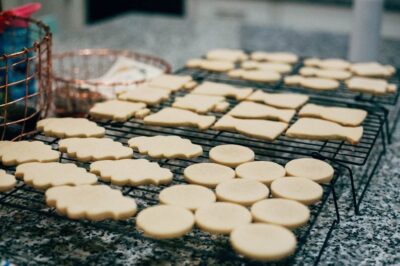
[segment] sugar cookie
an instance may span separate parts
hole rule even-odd
[[[71,219],[80,219],[82,218],[95,221],[108,219],[119,220],[127,219],[135,214],[137,207],[134,199],[128,197],[124,197],[120,190],[113,189],[105,185],[82,185],[78,186],[60,186],[49,188],[45,194],[47,204],[52,207],[55,207],[59,213],[67,216]]]
[[[268,185],[274,180],[285,176],[286,172],[284,167],[276,163],[267,161],[255,161],[251,162],[248,162],[240,165],[235,169],[236,175],[240,178],[258,181]]]
[[[195,214],[196,225],[201,229],[207,232],[214,234],[228,234],[237,227],[250,223],[252,219],[251,214],[245,207],[236,204],[225,202],[217,202],[198,208]]]
[[[212,190],[198,185],[190,185],[182,184],[168,187],[161,191],[159,195],[159,199],[161,203],[169,205],[179,206],[193,211],[199,208],[214,202],[216,201],[216,196]]]
[[[112,160],[127,158],[131,158],[133,154],[132,148],[125,147],[120,143],[108,138],[69,138],[59,141],[59,151],[67,153],[69,157],[75,158],[80,161],[85,162],[103,160],[111,159]]]
[[[316,140],[345,140],[351,144],[355,145],[361,140],[363,133],[363,127],[346,127],[336,123],[329,121],[313,118],[300,118],[286,131],[286,135],[290,137],[296,138]]]
[[[351,63],[346,60],[338,58],[319,59],[317,58],[311,58],[304,60],[304,65],[310,67],[318,67],[323,69],[336,70],[347,70],[351,65]]]
[[[301,86],[305,88],[317,90],[334,90],[338,88],[340,84],[337,80],[325,78],[308,77],[304,77],[295,75],[293,76],[288,76],[284,78],[284,83],[287,85],[297,85]]]
[[[216,112],[225,112],[229,107],[230,106],[229,103],[224,101],[225,102],[220,102],[215,105],[213,111]]]
[[[183,172],[185,180],[191,183],[201,185],[212,188],[215,188],[219,183],[235,178],[235,171],[230,168],[226,166],[214,163],[196,163],[198,164],[193,164],[187,167]]]
[[[382,79],[370,78],[358,77],[354,77],[346,81],[347,88],[351,91],[369,93],[376,95],[382,95],[388,93],[392,93],[396,92],[397,86],[398,85],[393,84],[389,84],[386,80]]]
[[[295,114],[295,110],[287,109],[288,110],[283,109],[279,109],[263,104],[253,102],[249,101],[243,101],[236,105],[228,114],[234,117],[239,118],[262,119],[268,119],[281,121],[285,122],[289,122]]]
[[[309,100],[309,96],[300,94],[290,93],[268,93],[261,90],[257,90],[247,98],[247,100],[266,103],[265,104],[279,108],[290,109],[297,109],[303,105]]]
[[[135,118],[138,119],[142,120],[145,117],[150,114],[151,110],[147,108],[142,109],[138,110],[135,114]]]
[[[204,82],[195,88],[191,93],[198,94],[211,95],[229,97],[235,98],[236,100],[240,100],[244,99],[248,96],[253,92],[253,89],[249,88],[241,88],[226,84],[213,82],[207,82]]]
[[[180,237],[189,232],[192,228],[194,224],[194,215],[188,210],[182,207],[167,205],[158,205],[147,208],[142,211],[137,215],[136,224],[137,228],[143,230],[145,236],[157,239],[165,239],[176,238]]]
[[[242,61],[241,67],[244,69],[259,69],[270,70],[275,71],[279,73],[287,73],[291,71],[292,71],[292,66],[289,64],[284,63],[268,62],[248,61],[244,61],[243,63]]]
[[[0,169],[0,192],[5,192],[10,190],[14,188],[16,184],[16,180],[14,176],[10,174],[6,174],[8,173],[4,170]]]
[[[174,92],[184,88],[185,84],[192,81],[192,77],[190,76],[184,76],[168,74],[164,74],[154,78],[147,82],[145,83],[151,87],[155,87],[165,89],[171,92]]]
[[[118,99],[123,100],[135,102],[142,102],[149,105],[156,105],[165,100],[167,100],[170,94],[170,92],[171,91],[160,88],[154,87],[152,87],[148,85],[144,84],[137,87],[124,92],[118,94]]]
[[[203,114],[209,112],[214,109],[217,104],[224,101],[225,99],[224,97],[220,96],[205,95],[193,94],[187,94],[184,96],[175,98],[175,101],[172,106],[176,108],[184,109],[192,111]]]
[[[206,57],[207,59],[216,60],[224,60],[233,62],[246,60],[248,56],[247,56],[245,52],[239,49],[229,49],[225,48],[223,49],[214,49],[208,52],[207,51]]]
[[[307,178],[299,177],[286,177],[277,179],[271,183],[271,192],[273,197],[289,199],[298,201],[306,205],[310,205],[315,203],[321,200],[323,194],[323,190],[321,186],[317,183]]]
[[[146,107],[145,103],[133,103],[124,101],[116,100],[108,100],[108,101],[97,103],[89,110],[90,115],[95,118],[100,119],[110,119],[116,121],[122,122],[126,121],[135,115],[136,112]]]
[[[48,136],[60,138],[77,137],[103,137],[105,133],[105,129],[99,126],[94,122],[90,121],[85,118],[48,118],[38,121],[37,125],[37,129],[44,132],[44,134]]]
[[[58,161],[61,154],[57,151],[52,150],[51,146],[47,145],[42,142],[38,141],[20,141],[16,142],[8,141],[0,141],[0,159],[3,165],[8,166],[12,166],[24,163],[31,162],[51,162]]]
[[[229,115],[225,115],[217,121],[213,127],[214,129],[219,130],[237,132],[249,137],[270,141],[272,141],[278,137],[287,128],[288,124],[283,122],[272,121],[256,119],[242,119],[234,118]]]
[[[187,110],[180,109],[176,108],[167,107],[155,113],[148,115],[143,119],[144,123],[148,125],[163,126],[174,126],[178,127],[180,126],[195,127],[201,130],[205,130],[209,128],[215,121],[215,116],[200,115],[194,112]]]
[[[236,69],[229,72],[228,71],[228,76],[229,76],[246,80],[251,81],[268,83],[275,82],[281,79],[281,76],[279,72],[273,70],[263,69]]]
[[[269,194],[269,190],[267,186],[260,182],[255,180],[247,179],[233,179],[231,180],[225,181],[217,185],[216,189],[216,193],[218,200],[230,202],[235,203],[242,205],[247,206],[251,205],[260,200],[267,198]]]
[[[234,230],[232,232],[230,236],[230,242],[234,250],[245,257],[252,259],[264,261],[276,261],[281,260],[292,255],[295,251],[297,243],[295,235],[289,230],[283,227],[277,225],[256,223],[257,224],[249,224],[244,226],[238,227]]]
[[[153,185],[168,184],[172,181],[173,175],[169,169],[160,167],[157,163],[149,161],[145,159],[123,159],[121,160],[107,160],[94,162],[90,166],[90,172],[100,175],[100,178],[104,181],[111,182],[111,184],[123,186],[127,185],[134,186],[153,184]]]
[[[328,69],[320,69],[312,67],[301,67],[299,71],[300,74],[305,77],[309,77],[314,76],[320,78],[332,79],[339,80],[345,80],[351,77],[352,73],[348,71],[344,70]]]
[[[212,161],[231,167],[235,167],[241,164],[246,162],[253,161],[255,156],[254,152],[250,148],[238,145],[230,144],[224,144],[226,145],[221,145],[213,147],[209,152],[209,156]]]
[[[196,81],[191,81],[189,82],[184,85],[184,89],[189,90],[191,90],[195,88],[198,84]]]
[[[87,172],[85,168],[81,168],[74,164],[70,163],[65,163],[51,162],[47,163],[31,162],[32,163],[27,163],[17,166],[15,174],[16,177],[22,179],[28,185],[40,190],[45,190],[50,187],[66,185],[70,185],[74,186],[81,185],[85,185],[95,184],[97,181],[97,177],[93,174]]]
[[[312,158],[299,158],[301,159],[290,160],[285,166],[286,171],[289,176],[294,176],[307,178],[312,180],[318,183],[329,183],[333,177],[334,173],[333,167],[329,164],[323,161]]]
[[[293,53],[287,52],[268,52],[256,51],[251,54],[251,59],[258,61],[265,61],[281,63],[293,64],[297,62],[298,60],[298,56]]]
[[[350,72],[351,70],[355,75],[367,77],[384,77],[386,78],[392,76],[396,71],[394,67],[389,65],[383,65],[376,62],[367,62],[363,63],[360,63],[352,64],[350,68]]]
[[[203,69],[209,71],[221,72],[225,72],[234,69],[235,65],[231,61],[221,60],[217,60],[197,59],[191,59],[186,62],[186,66],[190,68],[198,68]]]
[[[189,139],[185,139],[177,136],[159,136],[155,136],[149,137],[143,136],[131,138],[128,143],[131,148],[136,149],[142,154],[147,154],[153,158],[168,158],[170,159],[175,158],[194,158],[201,155],[203,151],[202,146],[193,144]]]
[[[256,222],[264,222],[270,224],[274,224],[283,226],[290,229],[294,229],[302,226],[307,223],[310,217],[310,211],[308,207],[296,201],[287,199],[275,198],[270,199],[266,199],[255,203],[251,208],[251,212],[253,217]]]

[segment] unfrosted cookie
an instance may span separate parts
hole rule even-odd
[[[163,126],[173,126],[177,127],[182,126],[189,127],[193,127],[197,128],[201,130],[205,130],[209,128],[215,121],[215,116],[200,115],[194,112],[187,110],[180,109],[176,108],[166,107],[156,113],[148,115],[143,119],[144,123],[148,125]]]
[[[223,145],[220,145],[212,148],[209,152],[209,156],[212,161],[231,167],[235,167],[241,164],[246,162],[253,161],[255,156],[254,152],[250,148],[239,145],[231,144],[227,144]]]
[[[174,92],[184,88],[185,84],[192,81],[192,77],[190,76],[184,76],[168,74],[164,74],[150,80],[150,81],[146,82],[146,84],[152,87],[155,87],[165,89],[171,92]]]
[[[334,90],[338,88],[340,84],[337,80],[325,78],[308,77],[304,77],[296,75],[292,76],[288,76],[284,78],[284,83],[287,85],[297,85],[301,86],[305,88],[317,90]]]
[[[157,239],[165,239],[176,238],[180,237],[189,232],[192,228],[194,224],[194,215],[188,210],[182,207],[167,205],[158,205],[147,208],[140,212],[137,216],[136,222],[136,226],[140,229],[144,231],[145,236]]]
[[[230,235],[230,242],[234,250],[245,257],[252,259],[263,261],[276,261],[281,260],[292,255],[295,251],[297,243],[295,235],[289,230],[283,227],[277,225],[256,223],[257,224],[250,224],[236,228]]]
[[[248,179],[233,179],[231,180],[225,181],[217,185],[216,189],[216,193],[218,200],[230,202],[235,203],[246,206],[249,206],[260,200],[267,198],[269,194],[269,190],[267,186],[259,181]]]
[[[304,65],[310,67],[318,67],[323,69],[338,70],[347,70],[351,65],[352,64],[348,61],[343,59],[337,58],[320,59],[318,58],[309,58],[305,60],[304,61]]]
[[[301,67],[299,71],[300,74],[305,77],[315,76],[321,78],[333,79],[338,80],[345,80],[351,77],[352,73],[348,71],[344,70],[332,69],[321,69],[313,67]]]
[[[317,159],[311,158],[299,158],[301,159],[290,160],[285,166],[286,171],[289,176],[294,176],[307,178],[312,180],[318,183],[329,183],[333,177],[334,173],[333,167],[329,164],[323,161]]]
[[[120,143],[108,138],[70,138],[59,141],[59,151],[67,153],[69,157],[75,158],[80,161],[85,162],[111,159],[112,160],[128,158],[132,157],[133,153],[132,149],[128,147],[125,147]]]
[[[323,190],[321,186],[317,183],[307,178],[299,177],[286,177],[284,178],[277,179],[271,183],[271,192],[274,198],[282,198],[294,200],[298,201],[306,205],[311,205],[321,200],[323,194]]]
[[[169,90],[161,89],[163,88],[152,87],[148,85],[144,84],[132,89],[125,92],[123,92],[118,95],[118,99],[123,100],[135,102],[142,102],[149,105],[154,105],[158,104],[163,101],[168,99],[170,92]]]
[[[275,82],[281,79],[281,76],[279,72],[273,70],[265,69],[236,69],[228,72],[229,76],[246,80],[251,81],[268,83]]]
[[[335,107],[331,107],[318,105],[314,104],[307,104],[302,107],[298,114],[301,117],[313,117],[320,118],[334,122],[336,122],[342,125],[349,126],[359,126],[365,119],[368,113],[365,110],[353,108]]]
[[[116,100],[111,100],[99,103],[96,103],[89,111],[90,115],[95,118],[102,119],[109,119],[122,122],[126,121],[135,115],[136,112],[146,107],[145,103],[133,103],[124,101]]]
[[[377,95],[382,95],[388,93],[395,93],[397,89],[397,85],[395,84],[389,84],[386,80],[382,79],[370,78],[358,77],[354,77],[346,81],[347,88],[351,91],[369,93]]]
[[[197,184],[212,188],[216,187],[219,183],[235,178],[235,171],[229,167],[222,165],[214,163],[199,163],[197,164],[193,164],[184,169],[184,179],[190,183]]]
[[[250,223],[252,219],[251,214],[246,208],[240,205],[235,204],[226,202],[218,202],[209,204],[200,208],[195,212],[195,216],[196,224],[199,228],[207,232],[215,234],[228,234],[237,227]]]
[[[288,124],[283,122],[272,121],[256,119],[243,119],[235,118],[229,115],[225,115],[216,122],[213,128],[217,130],[237,132],[249,137],[270,141],[274,140],[287,128]]]
[[[47,204],[52,207],[55,207],[58,213],[68,216],[71,219],[80,219],[82,218],[95,221],[103,220],[107,219],[120,220],[126,219],[132,216],[136,213],[137,207],[134,199],[128,197],[124,197],[120,190],[113,189],[105,185],[82,185],[78,186],[60,186],[49,188],[45,194]]]
[[[392,76],[396,71],[394,67],[389,65],[383,65],[379,63],[375,62],[366,62],[364,63],[360,63],[352,64],[350,68],[350,72],[351,70],[355,75],[367,77],[384,77],[386,78]]]
[[[66,185],[70,185],[74,186],[81,185],[86,185],[95,184],[97,181],[97,177],[93,174],[87,172],[86,169],[78,167],[77,165],[70,163],[65,163],[51,162],[47,163],[31,162],[32,163],[27,163],[17,166],[15,174],[16,177],[22,179],[27,184],[37,189],[42,190],[48,189],[50,187]]]
[[[60,138],[77,137],[103,137],[105,133],[105,129],[99,126],[94,122],[90,121],[85,118],[48,118],[38,121],[37,125],[37,129],[44,132],[44,134],[48,136]]]
[[[268,52],[256,51],[251,54],[251,59],[258,61],[265,61],[281,63],[293,64],[297,62],[298,60],[298,56],[293,53],[287,52]]]
[[[146,154],[154,158],[170,158],[168,159],[177,158],[194,158],[201,155],[203,151],[202,146],[193,144],[189,139],[185,139],[177,136],[159,136],[155,136],[149,137],[143,136],[131,138],[128,143],[131,148],[136,149],[142,154]]]
[[[229,107],[230,106],[228,102],[224,101],[225,102],[220,102],[215,105],[213,111],[216,112],[225,112]]]
[[[354,145],[358,143],[362,137],[363,133],[363,127],[346,127],[341,125],[334,122],[313,118],[300,118],[286,131],[286,135],[290,137],[306,139],[317,140],[344,140]]]
[[[197,59],[191,59],[186,62],[186,66],[190,68],[198,68],[210,71],[221,72],[225,72],[234,69],[235,66],[233,62],[225,60],[217,60]]]
[[[257,90],[247,98],[247,100],[266,103],[265,104],[279,108],[292,109],[297,109],[303,105],[308,101],[309,97],[310,96],[300,94],[288,93],[270,93],[264,92],[261,90]]]
[[[172,181],[173,175],[169,169],[160,167],[157,163],[149,161],[145,159],[124,159],[120,160],[107,160],[94,162],[90,166],[90,172],[94,173],[100,176],[101,179],[116,185],[125,186],[125,185],[136,186],[152,184],[155,185],[168,184]]]
[[[267,161],[254,161],[252,162],[248,162],[240,165],[235,169],[237,177],[245,179],[254,180],[261,182],[268,185],[274,180],[285,176],[286,172],[284,167],[276,163]]]
[[[225,48],[221,49],[222,48],[218,49],[214,49],[208,52],[207,51],[206,57],[207,59],[216,60],[224,60],[233,62],[246,60],[248,56],[246,54],[243,50],[237,49],[229,49]]]
[[[216,196],[212,190],[198,185],[193,185],[179,184],[181,185],[176,185],[166,188],[160,192],[159,197],[160,202],[164,204],[178,206],[183,207],[192,211],[216,201]]]
[[[256,222],[264,222],[264,223],[280,225],[290,229],[294,229],[302,226],[307,223],[310,217],[310,211],[307,206],[303,205],[303,204],[293,200],[276,198],[266,199],[255,203],[251,208],[251,212],[253,217]]]
[[[244,69],[257,69],[270,70],[275,71],[279,73],[287,73],[291,71],[292,71],[292,67],[290,64],[273,62],[267,62],[249,61],[244,61],[243,63],[242,61],[241,67]]]
[[[281,121],[285,122],[289,122],[295,114],[295,110],[283,109],[279,109],[263,104],[253,102],[249,101],[243,101],[236,105],[228,114],[234,117],[239,118],[262,119],[268,119]]]
[[[8,166],[12,166],[24,163],[31,162],[51,162],[58,161],[60,156],[60,152],[52,150],[52,147],[43,143],[39,141],[20,141],[16,142],[6,141],[0,141],[0,158],[3,165]]]
[[[214,109],[218,103],[224,102],[225,98],[221,96],[206,95],[194,94],[187,94],[186,96],[180,97],[175,98],[175,101],[172,106],[176,108],[184,109],[196,112],[201,114],[206,113]]]
[[[209,81],[205,82],[204,82],[195,88],[192,92],[192,93],[196,94],[211,95],[229,97],[235,98],[236,100],[240,100],[244,99],[250,95],[253,91],[253,89],[249,88],[241,88],[237,87],[227,84],[212,82],[207,82]]]
[[[189,82],[184,85],[184,89],[189,90],[191,90],[195,88],[198,84],[196,81],[191,81]]]
[[[142,120],[145,117],[150,114],[151,110],[147,108],[142,109],[138,110],[135,114],[135,118],[138,119]]]
[[[9,174],[4,170],[0,169],[0,192],[5,192],[10,190],[14,188],[16,184],[16,179],[13,175]]]

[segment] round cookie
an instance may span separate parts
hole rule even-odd
[[[220,145],[212,148],[209,152],[210,159],[215,162],[231,167],[235,167],[241,164],[246,162],[253,161],[255,156],[254,152],[250,148],[238,145],[230,144]]]
[[[263,199],[267,198],[269,194],[269,190],[267,186],[260,182],[255,180],[243,179],[233,179],[219,184],[216,188],[216,192],[218,200],[224,201],[231,202],[247,206],[251,205],[256,202]]]
[[[240,254],[248,258],[265,261],[275,261],[283,259],[291,255],[295,252],[297,242],[293,233],[289,230],[283,227],[275,225],[255,223],[257,224],[250,224],[239,227],[232,231],[230,238],[230,242],[234,250]]]
[[[177,238],[182,236],[191,230],[194,224],[194,217],[192,213],[188,210],[184,208],[176,206],[166,205],[157,205],[145,209],[139,213],[136,220],[136,224],[139,229],[143,230],[145,235],[152,238],[158,239],[162,239]]]
[[[266,223],[280,225],[290,229],[294,229],[303,225],[307,223],[309,219],[310,215],[310,210],[304,205],[294,200],[275,198],[262,200],[256,203],[251,207],[251,212],[255,221],[260,222],[264,222]]]
[[[280,165],[276,163],[267,161],[255,161],[253,162],[248,162],[240,165],[235,169],[236,175],[240,178],[247,179],[256,180],[268,185],[273,181],[278,178],[284,177],[286,173],[285,168]]]
[[[202,186],[196,185],[188,185],[182,184],[168,187],[161,191],[159,195],[159,199],[161,203],[171,205],[183,207],[192,211],[216,201],[216,197],[213,191],[209,189]]]
[[[199,164],[194,164],[187,167],[184,171],[184,176],[185,180],[191,183],[197,184],[212,188],[215,188],[219,183],[235,178],[235,171],[230,168],[226,166],[214,163],[197,163]]]
[[[14,188],[16,184],[16,180],[15,176],[12,175],[7,173],[5,170],[0,169],[0,192],[5,192],[10,190]]]
[[[205,206],[198,209],[195,214],[196,224],[199,228],[205,231],[215,234],[228,234],[235,228],[242,225],[250,223],[252,219],[250,212],[244,207],[236,204],[224,202],[217,202]]]
[[[318,183],[329,183],[333,177],[334,173],[334,170],[332,166],[324,161],[312,158],[299,158],[301,159],[290,160],[285,166],[286,171],[289,176],[294,176],[307,178],[312,180]]]
[[[298,201],[306,205],[310,205],[316,203],[321,199],[323,194],[323,190],[321,186],[317,183],[309,179],[301,177],[284,177],[276,180],[272,182],[271,187],[271,192],[273,197],[290,199]]]

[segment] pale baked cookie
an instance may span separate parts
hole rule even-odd
[[[114,160],[118,159],[131,158],[133,154],[133,149],[124,146],[120,143],[108,138],[67,138],[59,141],[59,151],[67,153],[68,157],[75,158],[80,161],[85,162],[103,160]]]
[[[184,85],[184,89],[189,90],[191,90],[195,88],[198,84],[196,81],[191,81],[189,82]]]
[[[76,186],[79,185],[86,185],[95,184],[97,181],[97,177],[93,174],[87,172],[85,168],[81,168],[74,164],[70,163],[65,163],[51,162],[47,163],[31,162],[32,163],[27,163],[17,166],[15,174],[16,177],[22,179],[28,185],[40,190],[45,190],[50,187],[68,185]]]
[[[150,81],[146,82],[146,84],[152,87],[155,87],[165,89],[171,92],[174,92],[184,88],[185,84],[191,82],[193,77],[189,76],[184,76],[168,74],[164,74],[150,80]]]
[[[325,78],[308,77],[304,77],[296,75],[292,76],[288,76],[284,78],[284,83],[287,85],[297,85],[301,86],[305,88],[317,90],[333,90],[337,89],[340,85],[340,84],[337,80]]]
[[[309,96],[300,94],[290,93],[268,93],[261,90],[257,90],[247,98],[247,100],[266,103],[265,104],[279,108],[290,109],[297,109],[303,105],[309,100]]]
[[[138,119],[142,120],[145,117],[150,114],[151,110],[147,108],[142,109],[138,110],[135,114],[135,118]]]
[[[279,109],[263,104],[257,103],[250,101],[243,101],[236,105],[232,110],[228,112],[228,115],[238,118],[262,119],[268,119],[281,121],[289,123],[296,112],[292,109]]]
[[[0,158],[3,165],[8,166],[12,166],[24,163],[31,162],[51,162],[58,161],[60,156],[60,152],[52,150],[52,147],[43,143],[39,141],[20,141],[16,142],[8,141],[0,141]]]
[[[200,185],[212,188],[215,188],[219,183],[235,178],[235,171],[229,167],[222,165],[214,163],[196,163],[198,164],[193,164],[184,169],[184,176],[185,180],[191,183]]]
[[[249,148],[244,146],[232,144],[224,144],[226,145],[221,145],[213,147],[209,152],[209,156],[212,161],[231,167],[235,167],[241,164],[246,162],[253,161],[255,157],[254,152]]]
[[[190,68],[198,68],[203,69],[208,71],[221,72],[225,72],[231,70],[235,68],[235,64],[230,61],[222,60],[218,60],[198,59],[191,59],[186,62],[186,66]]]
[[[264,223],[280,225],[290,229],[294,229],[302,226],[306,224],[310,217],[310,211],[307,206],[303,205],[303,204],[293,200],[276,198],[266,199],[255,203],[251,208],[251,212],[253,217],[256,222],[264,222]]]
[[[229,49],[226,48],[222,49],[215,49],[210,51],[206,53],[206,58],[212,60],[218,60],[229,61],[233,62],[246,60],[248,57],[244,51],[239,49]]]
[[[334,173],[333,167],[329,164],[323,161],[317,159],[311,158],[302,158],[296,159],[290,161],[285,165],[286,173],[290,176],[294,176],[307,178],[312,180],[318,183],[329,183],[333,177]]]
[[[294,200],[298,201],[306,205],[310,205],[319,202],[321,199],[323,194],[323,190],[321,186],[317,183],[307,178],[299,177],[286,177],[277,179],[271,183],[271,192],[273,197],[278,198],[282,198]]]
[[[102,119],[110,119],[116,121],[122,122],[126,121],[132,117],[140,110],[141,110],[147,106],[143,103],[133,103],[125,101],[115,100],[111,100],[103,102],[97,103],[89,110],[90,115],[95,118]]]
[[[209,112],[215,108],[217,104],[225,101],[225,98],[221,96],[206,95],[194,94],[187,94],[184,96],[175,98],[175,102],[173,103],[172,107],[189,110],[192,111],[203,114]]]
[[[147,208],[142,211],[137,215],[136,224],[137,228],[144,231],[145,236],[157,239],[164,239],[177,238],[182,236],[189,232],[192,228],[194,224],[194,216],[192,212],[182,207],[167,205],[158,205]]]
[[[134,199],[128,197],[124,197],[120,190],[113,189],[105,185],[82,185],[78,186],[60,186],[49,188],[45,194],[47,204],[52,207],[55,207],[58,213],[66,216],[71,219],[80,219],[82,218],[95,221],[108,219],[119,220],[127,219],[136,213],[137,207]]]
[[[298,61],[298,57],[296,54],[288,52],[268,52],[256,51],[251,54],[251,59],[258,61],[265,61],[281,63],[293,64],[297,62]]]
[[[48,118],[38,121],[37,125],[37,129],[44,132],[44,134],[48,136],[60,138],[77,137],[103,137],[105,133],[105,129],[99,126],[94,122],[90,121],[85,118]]]
[[[14,188],[16,184],[16,179],[13,175],[9,174],[4,170],[0,169],[0,192],[5,192],[10,190]]]
[[[349,61],[343,59],[337,58],[320,59],[316,58],[307,58],[309,59],[304,60],[304,65],[310,67],[316,67],[324,69],[337,70],[346,70],[350,68],[351,64]]]
[[[183,207],[192,211],[214,202],[216,201],[216,196],[212,190],[198,185],[190,185],[183,184],[179,185],[176,185],[166,188],[160,192],[159,197],[160,202],[164,204],[178,206]]]
[[[252,162],[248,162],[240,165],[235,169],[237,177],[245,179],[254,180],[261,182],[269,186],[273,180],[284,177],[286,173],[285,168],[278,164],[273,162],[265,161],[254,161]]]
[[[182,126],[189,127],[193,127],[197,128],[201,130],[205,130],[209,128],[215,121],[215,116],[200,115],[194,112],[187,110],[180,109],[176,108],[167,107],[155,113],[151,114],[147,116],[143,119],[144,123],[148,125],[163,126],[173,126],[178,127]]]
[[[247,179],[233,179],[231,180],[225,181],[217,185],[216,189],[216,193],[218,200],[223,201],[230,202],[246,206],[249,206],[260,200],[267,198],[269,194],[269,190],[267,186],[259,181]]]
[[[344,70],[332,69],[321,69],[313,67],[301,67],[299,71],[300,75],[307,77],[316,76],[314,77],[322,78],[340,80],[345,80],[351,77],[352,73],[348,71]]]
[[[350,69],[355,75],[367,77],[382,77],[387,78],[393,75],[396,71],[394,67],[390,65],[383,65],[379,63],[375,62],[367,62],[365,63],[356,63],[351,65]]]
[[[365,110],[353,108],[335,107],[331,107],[318,105],[314,104],[307,104],[301,108],[298,114],[301,117],[311,117],[320,118],[334,122],[338,123],[345,126],[359,126],[365,119],[368,113]]]
[[[129,146],[142,154],[146,154],[153,158],[166,158],[170,159],[177,158],[194,158],[201,155],[203,151],[202,146],[193,144],[189,139],[185,139],[177,136],[163,136],[162,135],[149,137],[143,136],[131,138],[128,142]]]
[[[220,102],[215,105],[213,111],[216,112],[221,112],[221,113],[226,111],[229,107],[230,106],[228,102],[224,101],[225,102]]]
[[[253,89],[249,88],[241,88],[226,84],[213,82],[207,82],[209,81],[205,82],[204,82],[195,88],[192,92],[192,93],[196,94],[211,95],[229,97],[235,98],[237,100],[242,100],[249,96],[253,91]]]
[[[223,202],[217,202],[215,203],[209,204],[200,208],[195,212],[195,216],[196,224],[199,228],[207,232],[214,234],[229,234],[231,231],[240,226],[245,225],[250,223],[252,219],[251,214],[245,207],[233,203]]]
[[[263,261],[276,261],[281,260],[292,255],[295,251],[297,243],[295,235],[289,230],[283,227],[277,225],[256,223],[257,224],[250,224],[236,228],[230,235],[230,242],[234,250],[245,257],[252,259]]]
[[[217,121],[213,127],[213,129],[225,131],[237,132],[249,137],[270,141],[275,140],[279,135],[283,133],[288,126],[288,124],[283,122],[272,121],[256,119],[243,119],[235,118],[229,115],[225,115]]]
[[[286,135],[290,137],[296,138],[316,140],[345,140],[351,144],[355,145],[359,142],[362,137],[363,133],[363,127],[346,127],[341,125],[334,122],[313,118],[300,118],[286,131]]]
[[[118,99],[123,100],[135,102],[142,102],[149,105],[156,105],[163,101],[168,99],[171,91],[160,88],[154,87],[144,84],[130,90],[118,94]]]
[[[386,80],[382,79],[370,78],[358,77],[354,77],[346,81],[347,86],[350,91],[361,92],[373,94],[378,95],[382,95],[388,93],[395,93],[397,89],[397,85],[395,84],[389,84]]]
[[[290,64],[273,62],[267,62],[249,61],[244,61],[243,63],[242,61],[241,67],[244,69],[261,69],[275,71],[279,73],[287,73],[292,71],[292,67]]]
[[[282,75],[278,72],[273,70],[265,69],[236,69],[228,72],[228,76],[236,78],[244,79],[245,80],[258,82],[269,83],[275,82],[280,80]]]
[[[123,186],[127,185],[134,186],[147,185],[151,184],[153,185],[168,184],[172,181],[173,175],[169,169],[160,167],[157,163],[149,161],[145,159],[123,159],[121,160],[108,160],[93,162],[90,166],[90,172],[97,174],[104,181],[111,182],[111,184]]]

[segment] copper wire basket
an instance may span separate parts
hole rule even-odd
[[[0,44],[0,84],[0,140],[17,140],[35,131],[37,121],[41,118],[46,117],[51,99],[52,84],[51,81],[51,54],[52,36],[48,27],[41,22],[30,18],[23,18],[10,15],[0,14],[1,23]]]
[[[96,79],[105,74],[116,61],[120,57],[127,58],[159,69],[161,73],[170,73],[171,67],[165,60],[152,56],[126,50],[96,49],[86,49],[75,51],[62,53],[53,55],[53,67],[54,103],[54,113],[58,116],[66,116],[81,117],[86,116],[90,108],[97,102],[107,99],[101,91],[102,89],[113,90],[118,87],[120,89],[126,87],[126,88],[144,82],[147,78],[145,73],[141,79],[136,79],[120,81],[112,81],[112,82]]]

